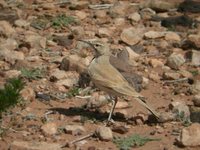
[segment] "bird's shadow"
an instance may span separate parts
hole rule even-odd
[[[57,112],[66,116],[81,116],[81,122],[85,120],[92,120],[97,122],[101,122],[106,121],[109,115],[109,113],[103,112],[101,112],[97,109],[87,109],[83,107],[71,107],[67,109],[63,108],[50,108],[49,110],[56,112]],[[121,122],[125,122],[126,120],[126,118],[122,116],[124,115],[120,115],[117,113],[115,114],[113,114],[112,117],[113,120]],[[149,124],[150,126],[153,122],[153,124],[158,122],[157,121],[154,116],[150,115],[148,118],[148,120],[144,121],[145,124]],[[135,118],[134,116],[133,120],[136,119],[137,119],[137,117]]]
[[[109,115],[109,113],[103,112],[101,112],[97,109],[93,110],[95,109],[87,109],[83,107],[71,107],[67,109],[63,108],[50,108],[49,110],[56,112],[59,112],[57,113],[62,114],[68,116],[80,116],[84,118],[87,118],[89,120],[95,120],[100,122],[105,121],[106,121]],[[117,115],[112,115],[112,118],[116,121],[124,121],[125,118],[123,116]]]

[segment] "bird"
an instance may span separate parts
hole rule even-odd
[[[95,39],[91,40],[79,40],[86,43],[90,45],[95,52],[93,60],[91,62],[88,67],[88,73],[92,81],[95,85],[96,87],[110,95],[112,101],[112,105],[107,122],[112,122],[112,115],[114,111],[116,105],[118,101],[118,97],[123,96],[127,96],[132,97],[138,102],[151,112],[158,120],[160,117],[159,113],[157,112],[152,108],[148,105],[146,104],[145,97],[139,93],[135,91],[134,87],[129,84],[129,83],[123,75],[110,63],[110,59],[112,55],[108,44],[98,39]]]

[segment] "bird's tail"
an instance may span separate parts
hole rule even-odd
[[[145,101],[146,98],[139,93],[135,91],[133,87],[132,87],[127,84],[123,86],[122,86],[119,88],[115,88],[115,90],[116,90],[120,93],[124,95],[131,96],[129,97],[134,97],[137,101],[138,102],[147,109],[158,119],[160,118],[159,115],[160,117],[159,113],[156,112],[153,108],[148,105],[147,104]]]
[[[135,97],[136,100],[147,109],[158,119],[160,118],[160,117],[159,113],[154,110],[153,108],[146,104],[145,98],[143,97]]]

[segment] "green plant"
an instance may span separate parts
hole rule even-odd
[[[71,98],[79,94],[79,93],[81,89],[77,87],[74,87],[68,91],[67,96],[69,98]]]
[[[12,78],[11,80],[10,78],[4,86],[4,89],[0,89],[0,116],[2,112],[6,110],[10,107],[16,105],[21,99],[20,95],[20,91],[23,89],[24,85],[24,84],[21,79],[17,78]]]
[[[132,148],[130,147],[138,146],[142,146],[146,143],[150,141],[157,141],[161,139],[156,139],[145,137],[141,137],[141,136],[137,134],[134,134],[128,137],[122,138],[116,138],[112,141],[117,145],[117,147],[121,149],[119,150],[129,150]]]
[[[185,115],[184,111],[178,112],[179,111],[174,112],[176,113],[176,119],[179,121],[181,121],[183,126],[187,126],[186,127],[191,125],[191,122],[189,117],[185,116]]]
[[[194,76],[200,75],[199,74],[198,70],[191,70],[190,73]]]
[[[67,16],[64,14],[60,14],[62,15],[59,15],[53,18],[52,21],[52,27],[56,28],[56,29],[60,28],[64,26],[67,26],[68,25],[76,22],[75,18],[71,16]]]
[[[35,80],[43,77],[44,71],[43,70],[38,68],[34,69],[28,69],[25,68],[21,69],[22,78],[23,77],[24,77],[28,79],[35,79]]]

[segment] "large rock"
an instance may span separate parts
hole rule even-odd
[[[120,36],[121,40],[129,45],[134,45],[141,41],[143,36],[143,29],[141,28],[129,27],[131,28],[127,28],[123,30]]]
[[[182,129],[179,140],[182,145],[185,146],[200,146],[200,124],[196,123],[195,123],[190,126]]]
[[[170,55],[167,60],[167,64],[170,68],[175,69],[179,69],[179,67],[185,63],[185,57],[184,59],[183,55],[174,53]]]

